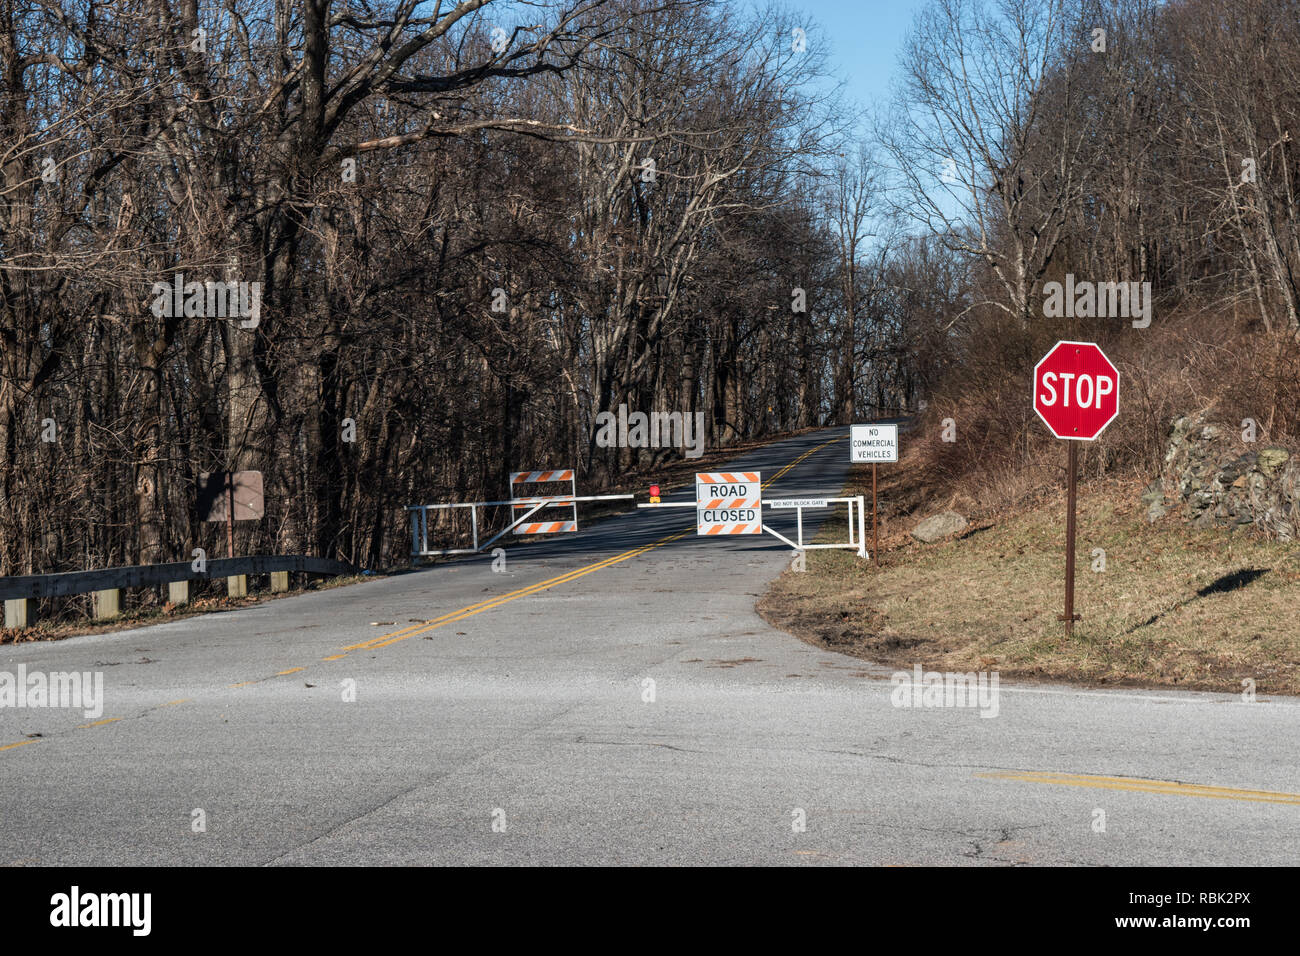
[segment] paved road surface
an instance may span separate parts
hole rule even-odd
[[[102,670],[107,703],[99,722],[63,709],[0,709],[0,864],[715,863],[750,864],[1290,864],[1296,861],[1300,816],[1297,703],[1284,697],[1243,704],[1236,696],[1001,685],[996,718],[968,708],[895,708],[887,674],[768,628],[752,608],[769,581],[789,563],[790,550],[771,537],[700,540],[686,532],[692,512],[667,510],[620,516],[572,537],[509,547],[504,574],[485,556],[381,580],[152,627],[49,644],[0,648],[0,670]],[[784,441],[732,463],[770,476],[797,459],[767,493],[834,495],[846,479],[847,436],[842,428]],[[192,833],[193,811],[202,809],[207,832]]]

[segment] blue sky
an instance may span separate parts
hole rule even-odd
[[[830,65],[847,84],[846,93],[864,107],[885,106],[890,96],[890,80],[896,69],[897,59],[915,16],[929,0],[786,0],[791,10],[804,12],[821,27],[822,41],[831,44]]]

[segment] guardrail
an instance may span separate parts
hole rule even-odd
[[[120,589],[172,584],[172,601],[179,604],[188,601],[188,582],[226,578],[231,596],[242,596],[246,591],[246,576],[252,574],[272,574],[272,591],[288,590],[288,574],[292,572],[323,575],[355,574],[355,569],[347,562],[301,555],[263,556],[206,559],[203,572],[194,571],[192,561],[45,574],[0,577],[0,599],[5,601],[5,627],[29,626],[34,620],[34,607],[26,603],[35,599],[93,593],[96,597],[96,617],[111,617],[120,611]]]

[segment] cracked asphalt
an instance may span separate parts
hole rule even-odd
[[[365,583],[130,631],[0,649],[2,670],[103,671],[106,701],[102,717],[51,708],[0,709],[0,864],[877,864],[1294,864],[1300,820],[1296,701],[1193,693],[1093,690],[1002,682],[996,718],[970,707],[893,707],[889,673],[805,644],[764,624],[754,601],[790,560],[791,550],[771,536],[698,539],[688,509],[615,516],[575,535],[529,544],[509,542],[502,573],[486,555]],[[847,430],[837,428],[784,441],[733,462],[733,469],[762,469],[765,481],[796,460],[766,495],[836,495],[847,476]],[[774,519],[789,533],[794,514]]]

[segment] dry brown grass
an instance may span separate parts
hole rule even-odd
[[[1022,507],[982,516],[959,539],[923,546],[906,534],[921,516],[948,504],[939,500],[909,516],[895,512],[887,520],[879,571],[846,552],[809,552],[806,573],[785,572],[759,606],[766,619],[814,643],[860,658],[907,668],[916,664],[940,670],[998,670],[1002,675],[1112,685],[1167,686],[1238,692],[1245,678],[1255,679],[1259,693],[1300,693],[1300,637],[1293,618],[1300,591],[1300,555],[1293,546],[1213,529],[1197,532],[1173,516],[1150,526],[1138,501],[1140,479],[1085,481],[1081,490],[1077,555],[1076,610],[1083,615],[1070,639],[1058,619],[1063,607],[1064,495],[1044,492]],[[916,466],[903,465],[891,474],[885,498],[902,497]],[[1093,548],[1106,550],[1106,571],[1092,571]],[[844,533],[828,526],[824,534]],[[861,475],[852,493],[861,492]]]

